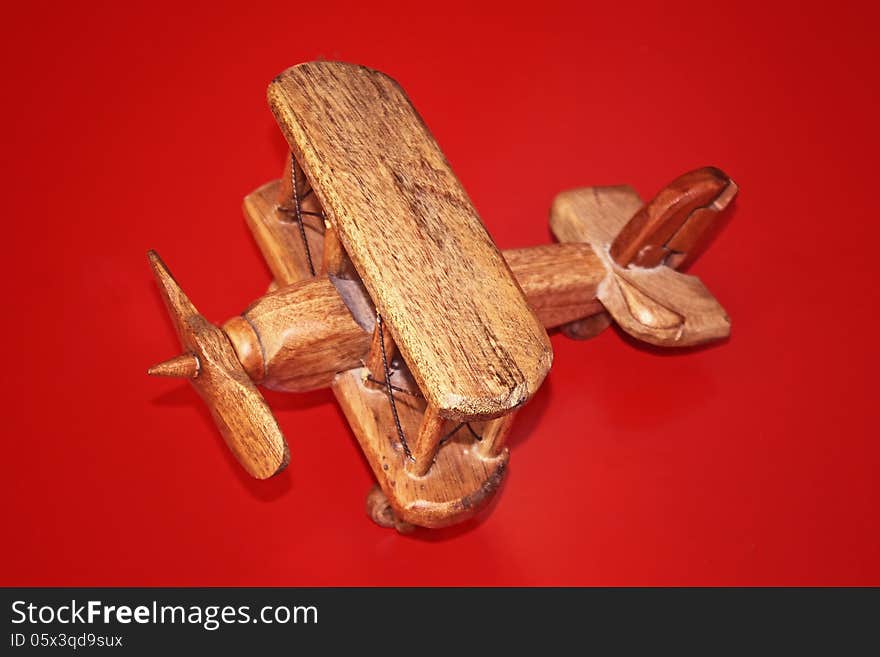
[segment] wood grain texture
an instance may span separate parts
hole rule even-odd
[[[431,420],[427,451],[419,465],[408,457],[402,447],[383,382],[384,370],[373,373],[373,382],[369,370],[359,364],[377,350],[378,331],[358,325],[361,331],[359,339],[349,335],[338,341],[331,336],[324,336],[329,344],[357,342],[365,352],[361,359],[316,369],[326,374],[335,368],[341,372],[334,377],[331,387],[381,487],[370,492],[366,501],[367,514],[378,524],[406,534],[416,526],[439,527],[463,521],[488,504],[502,482],[509,456],[502,443],[512,423],[515,412],[485,423],[473,423],[473,429],[486,432],[485,441],[477,441],[472,433],[453,421]],[[405,364],[392,367],[390,381],[395,387],[394,394],[404,436],[416,446],[422,428],[426,425],[426,404]],[[341,298],[352,281],[336,280],[337,296],[328,291],[308,295],[321,298],[321,304],[309,310],[311,317],[343,317],[351,308]],[[565,267],[567,258],[553,262],[544,253],[535,258],[523,253],[516,259],[524,273],[526,286],[541,296],[549,290],[536,279],[544,280],[542,269],[536,262]],[[306,309],[287,306],[290,316],[282,319],[279,308],[272,312],[273,320],[260,329],[276,333],[275,340],[284,341],[279,334]],[[284,369],[295,358],[298,345],[291,343],[277,349],[288,354],[278,365]],[[290,375],[282,387],[301,388],[300,366],[289,368]],[[323,276],[291,286],[295,290],[333,283]],[[568,285],[556,276],[548,276],[553,289],[569,289]],[[251,325],[243,318],[234,319],[223,326]],[[229,337],[250,335],[250,329],[239,328]],[[257,344],[245,347],[250,353],[262,347]],[[287,257],[302,257],[302,253],[292,252]],[[578,245],[572,252],[584,250]],[[287,335],[297,336],[298,330]],[[284,293],[284,287],[274,293]],[[310,381],[317,384],[319,377]]]
[[[611,244],[629,220],[643,205],[643,201],[634,188],[628,185],[577,188],[562,192],[554,198],[550,213],[550,226],[552,234],[561,242],[575,242],[605,245]]]
[[[648,269],[617,269],[600,286],[598,296],[618,324],[630,334],[646,342],[660,346],[691,346],[727,337],[730,332],[730,320],[725,311],[698,278],[680,273],[664,266]]]
[[[251,323],[241,316],[235,316],[223,323],[221,327],[232,345],[242,366],[253,382],[260,384],[266,375],[266,364],[264,350],[259,337]],[[266,293],[269,294],[274,293],[277,288]]]
[[[323,237],[323,250],[321,264],[321,273],[335,278],[352,279],[357,277],[350,260],[345,252],[336,232],[328,222]]]
[[[527,299],[530,307],[546,329],[554,328],[575,320],[603,312],[603,307],[596,297],[597,288],[605,276],[604,266],[588,244],[574,243],[558,243],[525,248],[504,250],[503,255]]]
[[[550,220],[551,230],[556,238],[564,243],[589,243],[584,226],[589,223],[590,234],[597,244],[610,244],[625,224],[644,204],[634,188],[628,185],[591,187],[558,194],[551,207]],[[612,318],[603,306],[601,310],[589,317],[580,318],[562,325],[561,329],[564,334],[572,339],[585,340],[593,338],[611,325]],[[606,265],[598,254],[599,263],[597,275],[601,282],[607,274]]]
[[[260,298],[241,315],[243,319],[252,329],[258,344],[249,344],[245,333],[228,334],[237,352],[257,352],[261,353],[264,370],[256,381],[269,388],[291,392],[300,392],[329,386],[337,373],[360,365],[369,347],[371,335],[356,323],[332,283],[325,277],[317,277],[283,287]]]
[[[671,269],[692,257],[707,230],[736,194],[736,187],[720,170],[707,168],[679,178],[646,206],[628,186],[587,188],[559,194],[551,209],[551,227],[561,243],[499,252],[433,138],[399,86],[387,76],[360,66],[317,61],[287,70],[269,85],[269,103],[292,149],[281,180],[263,186],[244,200],[245,217],[274,277],[269,292],[218,329],[198,314],[156,254],[149,254],[152,267],[185,352],[151,369],[153,375],[188,377],[205,400],[228,445],[248,472],[259,479],[273,475],[288,463],[289,452],[275,420],[253,383],[292,392],[331,386],[381,487],[368,496],[367,511],[378,523],[405,531],[416,525],[438,527],[462,521],[487,504],[501,484],[510,457],[505,442],[517,411],[541,385],[553,358],[545,329],[557,327],[578,338],[593,335],[609,324],[609,313],[628,333],[654,344],[689,345],[724,336],[730,321],[699,280]]]
[[[665,245],[667,253],[664,262],[673,269],[685,269],[702,253],[722,224],[719,219],[728,209],[738,193],[738,185],[732,180],[728,179],[728,184],[710,204],[692,211],[685,222],[672,237],[668,239]]]
[[[449,418],[497,417],[526,402],[541,384],[551,364],[552,351],[545,331],[531,310],[448,163],[400,87],[387,76],[363,67],[329,62],[315,62],[288,69],[271,83],[268,94],[270,105],[290,145],[312,184],[323,208],[378,309],[385,318],[398,347],[430,402]]]
[[[270,477],[286,467],[289,460],[289,452],[277,422],[265,401],[240,364],[235,352],[222,330],[208,322],[196,309],[183,292],[157,254],[151,251],[148,255],[161,294],[174,324],[185,353],[194,355],[198,361],[198,374],[189,380],[205,402],[227,445],[248,473],[259,479]]]
[[[712,221],[736,194],[736,186],[725,173],[714,167],[703,167],[678,177],[635,213],[621,229],[612,242],[609,251],[616,263],[624,267],[632,265],[648,268],[667,263],[668,258],[673,257],[676,262],[681,262],[700,240]],[[716,203],[721,196],[724,200],[720,205]]]
[[[422,421],[415,435],[415,439],[411,445],[412,453],[412,459],[406,463],[407,472],[419,477],[424,476],[433,464],[435,455],[444,434],[444,429],[446,422],[437,409],[428,404],[423,413]]]
[[[187,352],[174,357],[149,368],[147,373],[151,376],[156,376],[182,378],[193,378],[198,375],[200,367],[199,360],[194,354]]]
[[[306,279],[311,276],[298,226],[289,213],[279,209],[279,200],[283,195],[281,181],[273,181],[261,187],[245,197],[243,204],[244,216],[259,248],[275,280],[280,285],[286,285]],[[303,219],[306,234],[312,256],[320,259],[323,248],[323,221],[318,217],[304,214]]]
[[[514,411],[504,416],[486,422],[483,426],[481,439],[477,448],[481,455],[488,457],[493,457],[499,455],[504,448],[507,437],[512,427],[518,411]]]
[[[604,312],[604,308],[595,296],[598,285],[605,276],[604,267],[589,245],[580,243],[577,238],[580,224],[576,223],[571,229],[573,238],[567,243],[557,243],[502,251],[502,255],[523,292],[529,306],[546,329],[556,328],[578,319]],[[258,244],[261,239],[268,242],[259,247],[271,271],[293,271],[297,280],[308,278],[301,241],[293,239],[286,232],[276,238],[273,234],[262,234],[263,227],[276,222],[274,206],[265,199],[271,199],[281,186],[280,180],[268,183],[249,195],[245,205],[249,225]],[[341,294],[346,297],[344,286],[338,279],[358,278],[345,252],[339,253],[336,246],[328,247],[327,242],[335,239],[334,232],[331,228],[322,233],[315,229],[307,233],[313,252],[331,252],[334,261],[343,260],[342,266],[331,266],[329,273]],[[355,314],[369,319],[361,322],[372,326],[374,311],[371,304],[369,308],[360,308]],[[353,299],[346,303],[354,314]],[[636,194],[635,208],[641,203]],[[285,232],[291,227],[283,224]]]
[[[386,378],[384,372],[386,364],[390,366],[391,362],[396,354],[396,347],[389,332],[385,330],[380,331],[379,322],[376,322],[374,330],[371,339],[369,352],[365,360],[364,365],[371,376],[378,381],[382,381]]]
[[[689,346],[726,337],[730,330],[730,320],[722,307],[696,277],[684,275],[666,266],[657,266],[649,269],[638,267],[623,268],[610,256],[610,245],[633,215],[633,207],[641,208],[641,202],[632,188],[621,187],[595,187],[566,191],[557,196],[551,210],[551,229],[559,240],[589,243],[603,264],[606,274],[597,290],[597,297],[619,325],[636,338],[660,346]]]
[[[408,460],[400,444],[386,394],[382,387],[365,381],[365,370],[355,369],[337,375],[332,389],[373,471],[378,483],[393,509],[396,521],[432,528],[455,524],[469,518],[486,505],[501,485],[509,458],[509,451],[505,447],[495,456],[482,456],[473,437],[464,428],[451,436],[437,449],[432,465],[422,477],[407,471]],[[396,400],[402,426],[407,436],[415,438],[423,421],[425,401],[415,396],[398,394]],[[403,372],[397,371],[391,380],[397,387],[414,387],[414,382],[405,378]],[[446,421],[444,432],[451,431],[456,425],[456,421]],[[482,430],[482,424],[474,423],[476,431]]]

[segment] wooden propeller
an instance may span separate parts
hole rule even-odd
[[[206,320],[191,303],[156,252],[150,251],[148,256],[155,278],[184,350],[182,354],[148,369],[150,375],[188,378],[208,406],[225,441],[241,465],[255,478],[265,479],[281,471],[289,463],[289,451],[279,427],[268,405],[241,365],[231,344],[223,331]]]

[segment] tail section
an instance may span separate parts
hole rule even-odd
[[[718,217],[730,204],[737,192],[736,184],[719,170],[707,167],[684,175],[669,185],[648,204],[643,204],[637,193],[629,186],[593,187],[567,191],[557,196],[551,210],[551,230],[561,242],[588,242],[607,270],[606,277],[599,286],[597,295],[610,317],[628,333],[640,340],[660,346],[690,346],[727,337],[730,331],[730,321],[725,311],[698,278],[680,273],[675,269],[694,259]],[[577,322],[563,331],[573,337],[591,337],[609,322],[599,319],[582,326]]]

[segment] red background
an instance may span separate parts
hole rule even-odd
[[[480,10],[471,2],[418,10],[410,6],[252,1],[235,8],[158,3],[13,4],[2,26],[5,232],[2,509],[2,585],[750,584],[880,584],[876,419],[876,290],[877,17],[868,6],[753,3],[633,6],[620,2],[512,5]],[[586,344],[555,336],[553,373],[514,427],[509,478],[491,512],[462,527],[404,537],[372,525],[362,507],[372,476],[328,390],[299,396],[266,393],[292,446],[292,464],[269,483],[249,480],[228,454],[195,392],[183,381],[147,379],[146,366],[177,353],[177,342],[149,273],[144,252],[156,247],[204,315],[222,322],[262,293],[270,278],[239,212],[242,196],[280,173],[285,146],[263,96],[269,79],[288,66],[317,57],[353,61],[386,71],[402,83],[440,143],[501,248],[549,242],[547,212],[554,193],[575,186],[630,182],[646,197],[682,172],[708,163],[724,168],[743,190],[729,224],[694,269],[733,317],[733,335],[726,343],[682,353],[644,348],[613,330]]]

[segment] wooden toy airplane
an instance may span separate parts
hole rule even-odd
[[[646,205],[629,186],[583,188],[561,193],[552,204],[550,225],[559,243],[499,252],[433,138],[399,86],[388,76],[361,66],[320,61],[292,67],[271,82],[267,99],[292,151],[281,179],[262,186],[243,201],[247,220],[275,279],[270,291],[220,328],[203,319],[155,252],[148,253],[153,271],[183,347],[183,353],[148,370],[151,375],[187,377],[202,396],[232,452],[249,474],[261,479],[275,475],[289,463],[289,450],[274,416],[255,385],[292,392],[331,387],[379,483],[367,500],[368,511],[377,523],[406,531],[414,525],[436,528],[463,521],[485,506],[500,486],[510,454],[504,443],[516,413],[536,392],[551,367],[552,351],[546,330],[557,328],[573,338],[590,338],[615,321],[627,333],[654,345],[687,346],[728,336],[730,325],[725,312],[698,279],[675,271],[697,256],[713,226],[738,192],[735,184],[719,170],[705,167],[678,178]]]

